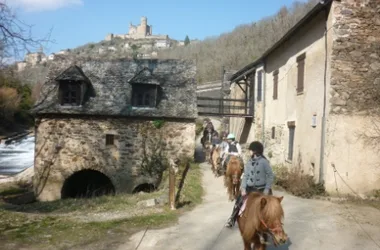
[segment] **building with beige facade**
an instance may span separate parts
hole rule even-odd
[[[232,86],[231,98],[240,98],[245,95],[237,85],[243,83],[251,87],[249,91],[249,104],[253,109],[253,118],[230,118],[230,131],[236,133],[239,139],[244,141],[261,140],[265,146],[265,154],[270,157],[271,165],[284,164],[289,167],[299,167],[304,173],[314,176],[315,180],[324,184],[328,192],[367,194],[373,190],[380,189],[380,158],[379,154],[380,124],[379,98],[380,94],[380,15],[378,2],[369,0],[358,1],[350,0],[327,0],[319,3],[281,39],[258,59],[237,72],[230,79]],[[244,135],[243,130],[248,127],[250,132]]]

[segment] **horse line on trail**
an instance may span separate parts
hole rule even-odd
[[[375,242],[380,243],[380,211],[372,207],[346,206],[337,204],[327,201],[298,198],[289,194],[275,190],[273,195],[285,197],[282,203],[285,213],[284,228],[289,237],[289,243],[276,248],[272,245],[268,246],[267,250],[306,250],[332,249],[339,250],[361,249],[372,250],[380,250]],[[223,177],[216,178],[212,172],[209,164],[202,162],[201,167],[203,171],[203,182],[205,194],[203,203],[180,217],[177,225],[162,229],[142,231],[131,236],[129,240],[116,249],[121,250],[127,250],[136,249],[137,245],[139,250],[214,250],[243,249],[243,244],[237,224],[232,229],[224,228],[226,221],[231,213],[234,204],[228,200],[226,189],[223,184]],[[350,214],[355,214],[357,218],[352,218]],[[199,155],[201,150],[199,146],[197,150]],[[363,229],[372,237],[370,239]]]

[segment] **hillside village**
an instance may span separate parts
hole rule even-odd
[[[179,41],[172,39],[167,34],[163,35],[155,34],[154,35],[152,25],[148,25],[148,21],[147,17],[141,17],[141,23],[137,25],[130,23],[128,34],[110,34],[106,35],[104,40],[98,43],[91,43],[75,48],[62,50],[58,52],[47,55],[44,52],[42,47],[36,52],[30,52],[25,55],[25,60],[17,63],[17,71],[21,72],[28,68],[32,68],[39,65],[47,65],[57,57],[92,58],[90,59],[107,58],[129,58],[152,59],[157,58],[160,50],[171,49],[178,47],[185,46],[185,41]],[[200,42],[197,40],[190,40],[191,45]]]

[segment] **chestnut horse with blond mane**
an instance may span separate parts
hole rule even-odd
[[[246,199],[245,208],[241,216],[237,218],[239,228],[244,244],[244,250],[252,250],[252,244],[254,244],[254,250],[265,250],[268,238],[268,234],[272,238],[274,245],[278,246],[286,243],[287,237],[282,225],[284,214],[281,204],[283,197],[268,196],[257,192],[253,192],[248,194]],[[265,242],[261,242],[259,234],[263,236]]]
[[[217,146],[213,149],[212,156],[212,160],[211,158],[212,166],[212,170],[215,176],[217,177],[219,175],[219,171],[221,167],[221,164],[222,160],[220,156],[221,156],[222,150],[219,146]]]
[[[229,200],[232,201],[238,197],[240,188],[240,178],[242,174],[242,171],[244,167],[242,163],[238,157],[231,155],[229,160],[227,164],[227,167],[225,175],[224,182],[225,187],[227,187],[227,191],[229,195]]]

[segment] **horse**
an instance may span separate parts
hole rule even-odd
[[[241,216],[238,216],[237,221],[244,244],[244,250],[252,250],[252,242],[254,245],[254,250],[265,250],[267,245],[268,235],[272,238],[273,242],[276,247],[280,245],[285,244],[288,238],[283,228],[282,219],[283,221],[284,213],[281,203],[284,197],[268,196],[257,192],[253,192],[248,194],[246,199],[245,208]],[[261,234],[265,242],[259,239]]]
[[[240,178],[242,174],[242,163],[238,157],[232,155],[229,160],[227,164],[227,168],[224,179],[224,183],[227,188],[227,191],[229,195],[229,200],[232,201],[237,198],[239,194],[240,184]]]
[[[214,172],[215,176],[218,176],[219,169],[221,168],[221,164],[222,160],[220,157],[222,149],[218,146],[214,148],[212,154],[212,171]]]
[[[212,148],[212,143],[208,141],[207,140],[204,144],[204,148],[203,151],[205,154],[205,159],[207,163],[208,161],[211,165],[210,153]]]

